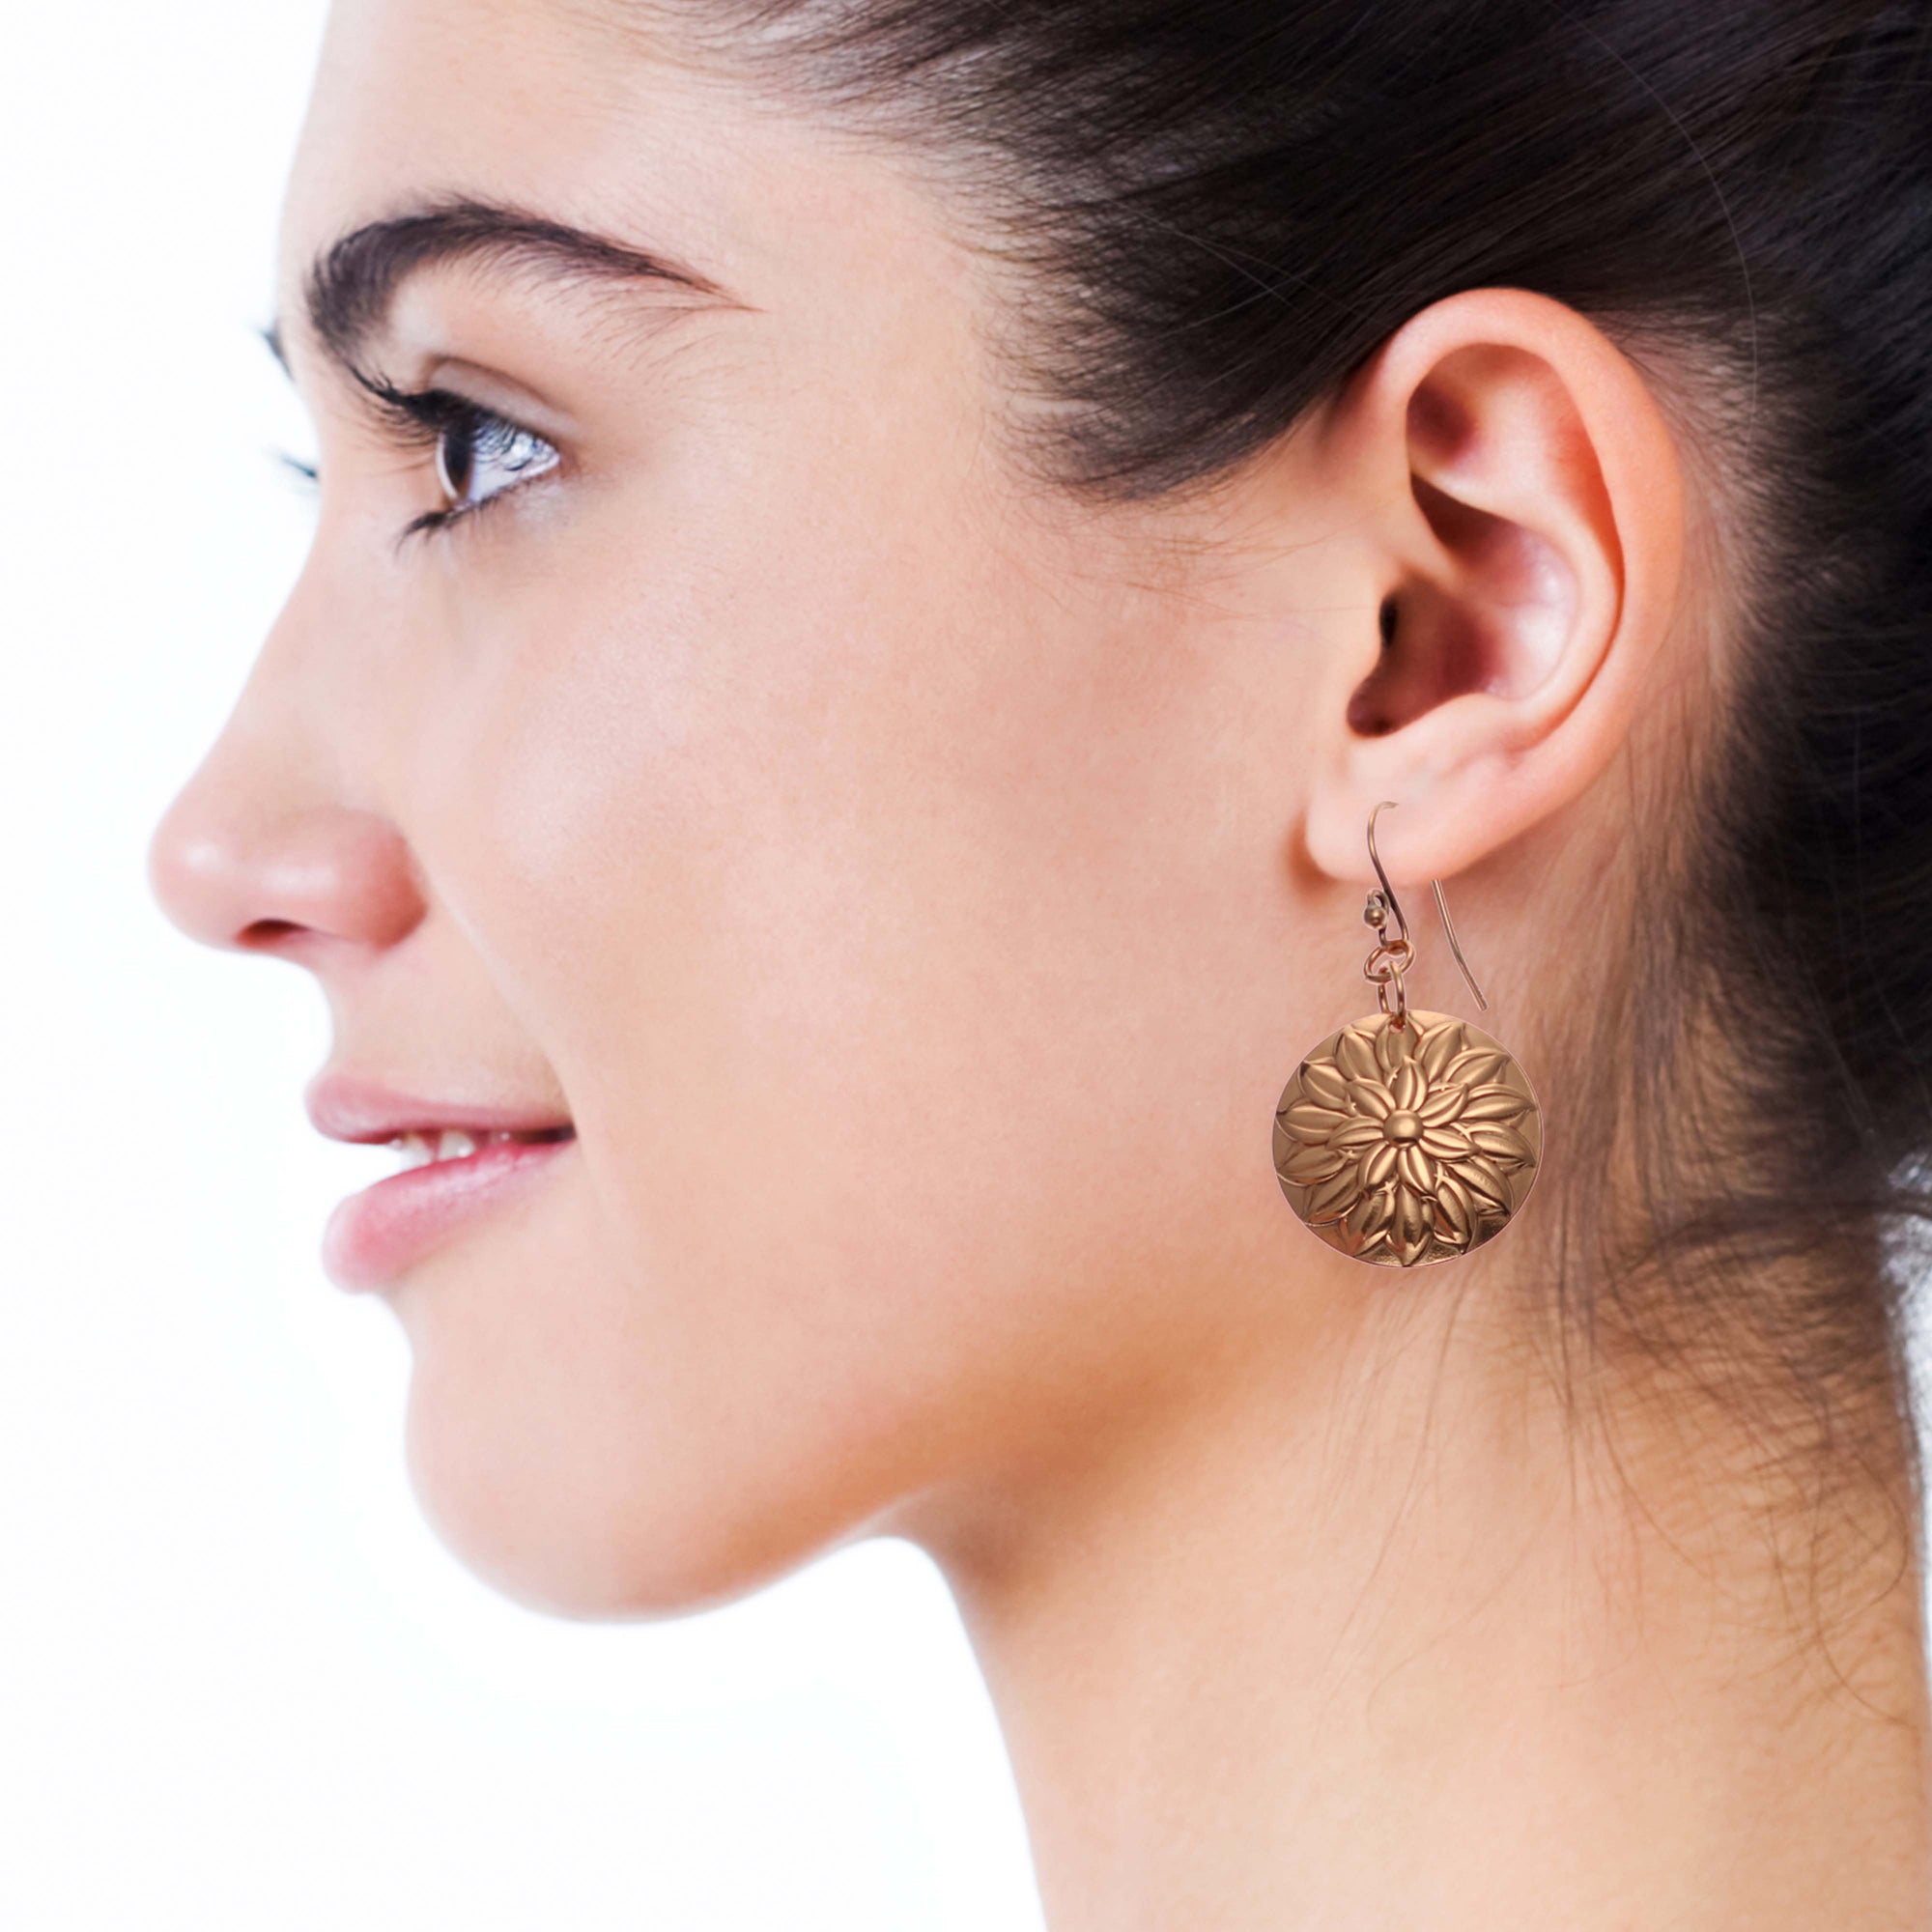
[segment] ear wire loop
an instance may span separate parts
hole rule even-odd
[[[1395,807],[1396,801],[1380,801],[1373,808],[1368,823],[1367,838],[1370,856],[1380,884],[1379,892],[1371,894],[1364,919],[1378,931],[1378,942],[1364,967],[1365,977],[1378,986],[1378,1005],[1401,1025],[1406,1023],[1406,1003],[1402,975],[1413,961],[1414,950],[1400,901],[1378,857],[1375,840],[1375,821],[1381,809]],[[1489,1004],[1475,980],[1456,937],[1440,880],[1431,879],[1433,892],[1451,952],[1481,1010],[1487,1011]],[[1380,937],[1388,913],[1393,913],[1398,934],[1392,942]],[[1391,980],[1395,988],[1395,1005],[1390,1006],[1388,988]]]

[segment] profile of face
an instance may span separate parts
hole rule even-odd
[[[1180,504],[1083,507],[1009,462],[994,335],[1002,291],[919,171],[650,46],[618,10],[510,0],[336,0],[284,210],[276,288],[282,352],[317,428],[321,484],[313,546],[225,727],[156,830],[150,870],[168,913],[195,937],[308,968],[328,1002],[336,1072],[449,1104],[571,1123],[576,1136],[381,1285],[412,1345],[409,1468],[426,1513],[458,1554],[510,1596],[567,1615],[660,1614],[725,1600],[856,1534],[963,1535],[971,1502],[1083,1464],[1180,1401],[1207,1365],[1293,1361],[1296,1339],[1361,1296],[1360,1271],[1294,1225],[1270,1163],[1275,1100],[1305,1047],[1374,1005],[1361,974],[1366,807],[1431,794],[1430,810],[1384,813],[1378,842],[1399,880],[1451,872],[1511,832],[1486,752],[1511,731],[1520,824],[1583,789],[1627,720],[1640,674],[1609,647],[1670,585],[1618,558],[1628,477],[1657,469],[1611,360],[1533,296],[1452,299],[1388,348],[1331,411],[1228,487]],[[1437,573],[1470,650],[1388,651],[1378,632],[1383,591]],[[412,428],[350,369],[399,391],[459,399]]]

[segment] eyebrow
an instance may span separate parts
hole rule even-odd
[[[317,253],[303,280],[304,313],[309,328],[332,359],[354,375],[363,347],[385,327],[398,296],[411,276],[433,266],[459,261],[492,263],[576,286],[673,285],[727,303],[736,300],[721,285],[676,259],[515,206],[457,196],[358,226]],[[283,323],[279,317],[258,331],[285,372],[291,373]]]

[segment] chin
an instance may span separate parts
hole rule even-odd
[[[473,1576],[509,1601],[545,1615],[584,1622],[668,1619],[724,1605],[781,1577],[837,1543],[852,1524],[827,1494],[801,1489],[798,1464],[786,1459],[788,1480],[761,1482],[741,1452],[727,1466],[700,1449],[608,1440],[582,1428],[581,1416],[506,1416],[495,1404],[464,1404],[420,1373],[412,1379],[405,1443],[409,1479],[419,1510],[437,1538]]]

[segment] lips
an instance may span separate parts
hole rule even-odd
[[[331,1281],[351,1292],[387,1287],[444,1242],[508,1203],[574,1153],[575,1128],[568,1119],[533,1106],[419,1097],[348,1073],[332,1072],[312,1081],[304,1096],[305,1109],[318,1131],[334,1140],[356,1144],[396,1143],[408,1166],[341,1202],[331,1214],[323,1236],[323,1264]]]
[[[568,1115],[542,1106],[411,1094],[369,1079],[341,1071],[327,1071],[311,1082],[304,1094],[304,1109],[317,1131],[328,1138],[356,1145],[388,1142],[410,1133],[437,1135],[449,1128],[478,1136],[495,1133],[559,1138],[575,1132]]]

